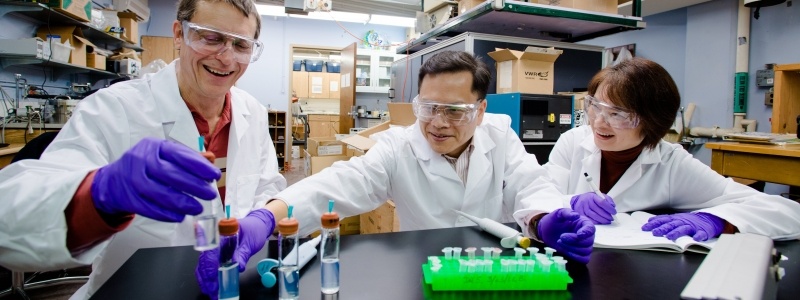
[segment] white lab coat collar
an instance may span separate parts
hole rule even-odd
[[[197,149],[197,138],[199,135],[196,125],[188,108],[182,98],[179,91],[176,72],[176,65],[179,60],[175,60],[170,64],[161,72],[156,73],[150,80],[152,86],[151,90],[156,104],[160,107],[161,120],[165,136],[183,144],[193,149]]]
[[[645,148],[608,193],[612,197],[620,194],[629,188],[641,178],[644,166],[661,162],[660,150],[656,147],[652,149]],[[601,151],[596,145],[592,134],[589,134],[580,144],[581,148],[589,153],[581,160],[585,170],[581,171],[587,173],[594,178],[600,178],[601,156]]]
[[[467,181],[468,181],[466,195],[469,195],[473,187],[487,176],[492,165],[487,155],[496,145],[487,134],[485,126],[479,125],[476,129],[472,139],[474,147],[470,160]],[[445,159],[431,148],[421,131],[418,121],[407,130],[411,130],[410,139],[410,144],[420,163],[424,163],[428,164],[430,172],[435,175],[457,181],[461,181],[457,174]]]

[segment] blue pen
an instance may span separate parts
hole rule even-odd
[[[604,200],[606,199],[604,195],[600,192],[598,187],[594,184],[592,180],[593,180],[591,176],[588,175],[588,173],[584,172],[584,176],[585,176],[587,182],[594,193],[602,199]]]

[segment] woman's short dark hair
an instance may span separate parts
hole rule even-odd
[[[424,62],[419,70],[418,85],[418,90],[421,86],[426,75],[436,75],[446,73],[454,73],[466,71],[472,74],[473,79],[471,91],[477,93],[480,100],[485,99],[491,79],[491,74],[487,66],[482,61],[471,54],[463,51],[443,51],[433,55]]]
[[[667,71],[657,63],[646,59],[637,57],[603,69],[596,74],[590,81],[588,89],[588,94],[594,96],[601,86],[605,89],[604,100],[634,113],[639,117],[639,125],[644,138],[642,142],[646,148],[654,148],[668,131],[674,122],[681,102],[679,91],[675,83]]]
[[[180,0],[177,5],[177,21],[190,21],[196,12],[197,4],[201,1],[212,3],[215,2],[223,2],[233,6],[239,10],[246,17],[255,16],[256,22],[256,30],[254,38],[258,39],[261,27],[261,18],[253,1],[254,0]]]

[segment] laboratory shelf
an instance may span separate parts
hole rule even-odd
[[[2,1],[0,4],[0,17],[7,14],[11,14],[23,17],[34,23],[42,25],[49,24],[53,25],[76,26],[80,28],[84,36],[96,45],[111,50],[116,50],[124,47],[138,51],[144,51],[144,49],[105,32],[97,29],[85,23],[50,8],[45,4],[29,2],[10,2]]]
[[[403,46],[397,48],[397,54],[409,54],[424,49],[450,37],[466,32],[473,32],[515,37],[566,42],[576,42],[625,31],[645,28],[646,24],[640,16],[641,0],[633,0],[633,6],[634,16],[626,16],[581,10],[513,0],[489,0],[467,11],[424,33],[418,38]]]
[[[4,69],[11,66],[22,65],[37,65],[54,69],[53,70],[53,78],[59,78],[64,75],[79,74],[87,74],[98,79],[109,79],[122,77],[122,75],[108,71],[90,68],[67,63],[52,61],[39,58],[32,56],[28,57],[24,56],[14,56],[0,55],[0,68]]]

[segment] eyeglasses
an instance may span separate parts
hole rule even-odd
[[[196,51],[204,55],[209,55],[213,54],[218,55],[222,54],[230,48],[232,51],[233,59],[237,62],[247,64],[254,62],[258,59],[263,49],[263,43],[255,39],[247,37],[237,34],[214,29],[183,20],[182,27],[184,32],[183,36],[186,44]],[[230,46],[227,45],[230,40]]]
[[[436,118],[440,114],[445,118],[448,123],[456,126],[471,123],[477,115],[478,109],[478,104],[446,104],[431,102],[416,96],[413,100],[412,105],[415,116],[422,122],[430,122]]]
[[[603,102],[589,95],[584,98],[585,108],[589,121],[594,121],[598,115],[603,117],[603,120],[613,128],[620,129],[625,129],[636,128],[639,123],[639,118],[634,113],[628,112]]]

